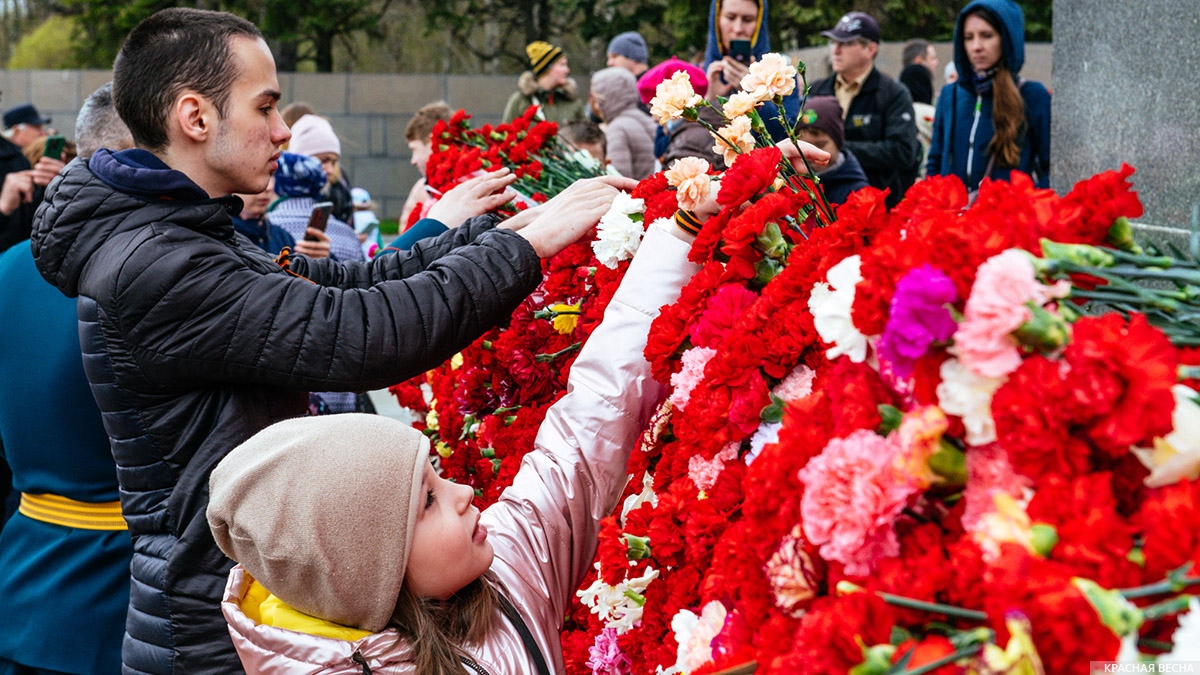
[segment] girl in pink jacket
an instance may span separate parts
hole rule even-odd
[[[231,571],[221,607],[247,673],[459,673],[522,675],[564,672],[559,635],[571,596],[593,563],[600,520],[613,510],[626,482],[626,460],[663,393],[642,354],[651,321],[662,305],[673,302],[697,267],[687,262],[688,236],[651,227],[599,326],[571,369],[567,395],[551,408],[511,487],[484,513],[472,505],[473,489],[440,478],[429,462],[429,440],[405,424],[375,415],[342,415],[294,419],[271,426],[232,451],[211,474],[208,519],[218,544],[238,565]]]

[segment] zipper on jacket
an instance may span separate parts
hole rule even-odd
[[[352,662],[362,665],[363,675],[373,675],[367,661],[360,651],[356,650],[351,657]]]
[[[460,658],[463,664],[473,671],[478,675],[490,675],[488,672],[470,658],[464,656]]]
[[[969,191],[971,189],[972,181],[974,145],[978,123],[980,118],[982,98],[977,93],[975,99],[973,123],[970,130],[967,160],[967,179],[966,183]]]

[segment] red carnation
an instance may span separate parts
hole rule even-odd
[[[776,146],[756,149],[738,156],[734,163],[723,175],[717,201],[722,206],[737,206],[753,199],[764,193],[777,177],[782,153]]]

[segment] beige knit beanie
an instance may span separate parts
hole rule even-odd
[[[211,476],[207,518],[218,546],[282,601],[305,613],[329,621],[374,632],[384,629],[393,612],[402,586],[419,507],[430,442],[419,432],[398,421],[377,415],[341,414],[293,419],[271,425],[236,448],[217,465]]]

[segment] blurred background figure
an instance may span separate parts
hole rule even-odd
[[[851,193],[869,185],[866,175],[852,152],[845,147],[844,131],[841,107],[836,98],[828,95],[808,98],[797,124],[800,140],[808,142],[829,153],[832,157],[826,168],[817,172],[826,199],[833,205],[843,204]]]
[[[239,215],[232,218],[236,231],[245,236],[256,246],[273,255],[277,255],[286,247],[314,258],[329,257],[327,236],[323,249],[311,245],[308,252],[298,250],[296,241],[292,235],[282,228],[269,222],[265,216],[276,195],[274,191],[274,177],[262,192],[254,194],[241,194],[235,195],[242,199],[243,207]],[[304,244],[313,245],[317,243],[305,241]]]
[[[308,227],[314,205],[322,200],[321,190],[327,179],[320,162],[314,157],[287,151],[281,154],[274,179],[277,198],[268,208],[266,218],[272,224],[280,227],[293,237],[298,246],[307,237],[320,241],[321,231]],[[349,225],[337,217],[330,216],[323,233],[328,238],[329,256],[341,262],[364,259],[357,236]]]
[[[607,158],[606,136],[603,130],[594,122],[585,120],[567,123],[560,126],[558,136],[575,148],[577,152],[586,155],[586,159],[594,163],[596,168],[603,169],[608,165]]]
[[[1033,177],[1038,188],[1049,188],[1051,94],[1042,83],[1022,79],[1019,75],[1024,59],[1024,16],[1020,6],[1010,0],[974,0],[960,12],[954,35],[954,59],[960,76],[957,82],[945,86],[939,96],[927,166],[928,175],[957,175],[972,192],[984,178],[1007,180],[1012,170],[1019,170]]]
[[[539,105],[541,119],[560,123],[585,119],[586,115],[583,102],[578,96],[577,84],[570,74],[567,56],[560,48],[543,41],[534,41],[525,48],[531,68],[520,75],[518,82],[518,90],[509,98],[503,117],[503,122],[509,122],[523,114],[532,105]]]
[[[31,162],[24,153],[24,149],[55,131],[48,127],[51,118],[41,116],[33,104],[23,104],[7,110],[3,115],[5,131],[0,141],[0,210],[0,252],[30,237],[34,213],[42,200],[44,189],[65,164],[61,159],[43,158],[41,151],[32,151],[35,158],[41,158]]]
[[[353,206],[353,227],[358,237],[365,256],[368,260],[373,258],[379,250],[383,248],[383,240],[379,229],[380,221],[374,211],[374,206],[369,192],[362,188],[356,187],[351,189],[351,195]]]
[[[420,108],[409,121],[405,128],[405,139],[411,154],[410,163],[418,169],[420,177],[411,189],[403,207],[399,220],[401,233],[418,219],[424,216],[425,208],[429,195],[427,191],[426,174],[427,164],[432,152],[432,130],[438,121],[449,121],[452,114],[450,107],[443,101],[435,101]]]
[[[930,42],[922,39],[913,39],[905,43],[902,54],[903,69],[898,78],[901,84],[905,85],[909,91],[914,103],[933,104],[933,77],[939,64],[935,48]]]
[[[704,159],[717,169],[724,169],[723,156],[714,151],[714,139],[709,131],[699,123],[680,119],[672,120],[656,129],[654,149],[661,166],[668,169],[675,160],[684,157],[698,157]],[[686,72],[694,91],[702,97],[708,93],[708,79],[704,70],[695,64],[683,61],[674,56],[652,68],[638,81],[639,94],[642,101],[648,105],[653,99],[658,85],[680,71]],[[711,123],[716,123],[710,116],[713,112],[703,108],[700,114]]]
[[[14,468],[12,482],[19,497],[19,510],[0,528],[0,673],[24,675],[118,673],[130,591],[131,540],[121,511],[116,468],[102,420],[83,369],[76,299],[66,297],[42,278],[35,266],[30,242],[26,239],[0,255],[0,345],[0,438],[4,439],[0,452]],[[110,84],[88,97],[75,122],[84,159],[101,146],[120,151],[133,146],[131,135],[113,108]]]
[[[650,116],[638,107],[639,98],[636,80],[629,70],[621,67],[609,67],[599,71],[592,76],[589,104],[597,117],[605,124],[606,156],[608,162],[620,175],[638,180],[651,176],[655,169],[654,138],[656,125]]]
[[[51,118],[41,116],[33,104],[23,104],[5,111],[3,118],[6,136],[13,143],[23,149],[34,140],[51,134],[55,131],[50,128]]]
[[[353,207],[350,192],[351,187],[345,171],[341,164],[341,145],[338,137],[329,121],[315,114],[304,114],[291,126],[292,136],[288,145],[288,150],[294,153],[313,157],[320,161],[326,176],[326,182],[321,191],[321,200],[334,203],[332,213],[337,219],[348,223],[352,218]]]

